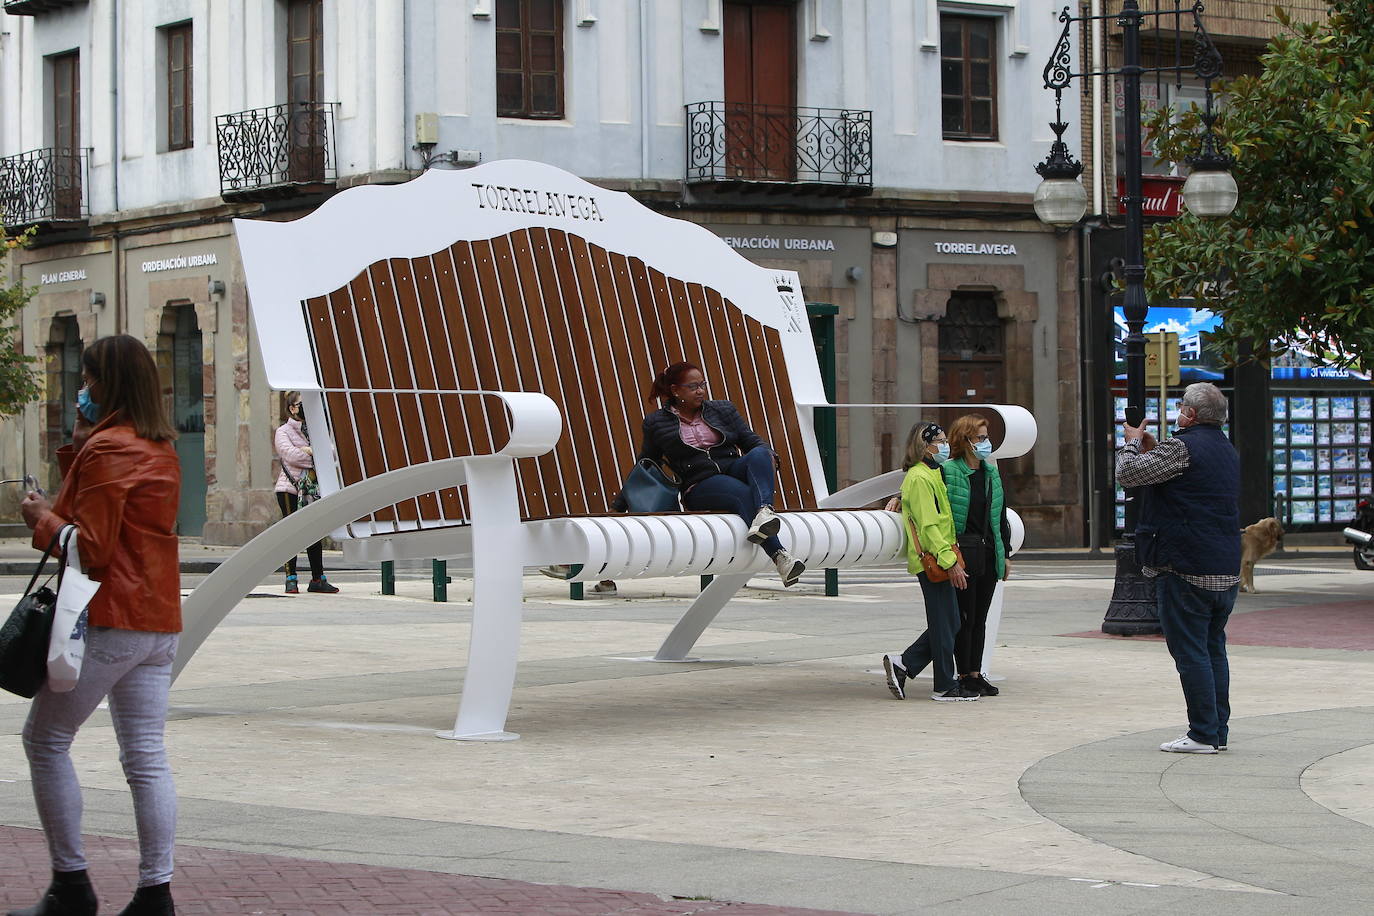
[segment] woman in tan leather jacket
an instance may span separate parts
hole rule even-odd
[[[83,916],[96,913],[97,899],[87,875],[81,835],[81,792],[68,752],[78,729],[106,697],[133,801],[140,849],[138,889],[121,916],[174,913],[170,890],[177,798],[163,743],[172,665],[181,628],[177,519],[181,478],[179,461],[171,442],[177,435],[163,412],[156,366],[146,347],[133,336],[121,335],[97,339],[82,355],[83,382],[72,443],[57,450],[63,478],[56,503],[31,492],[20,505],[37,549],[45,550],[63,525],[74,523],[80,556],[87,573],[101,585],[89,605],[85,655],[76,688],[56,693],[46,684],[34,698],[23,732],[35,799],[52,860],[53,882],[37,905],[12,912],[10,916]]]

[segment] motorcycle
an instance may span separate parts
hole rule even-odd
[[[1363,570],[1374,570],[1374,505],[1369,497],[1363,497],[1357,503],[1355,516],[1349,525],[1343,529],[1343,535],[1348,543],[1353,544],[1353,561],[1356,568]]]

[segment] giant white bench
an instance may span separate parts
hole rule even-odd
[[[267,529],[211,574],[186,598],[178,673],[228,612],[290,552],[331,533],[354,562],[438,557],[473,575],[473,618],[465,685],[451,738],[502,740],[516,674],[525,568],[551,564],[579,565],[578,581],[709,574],[714,578],[668,634],[654,658],[685,660],[699,636],[749,578],[772,569],[736,516],[704,513],[620,515],[609,508],[637,454],[648,383],[665,365],[683,359],[702,365],[713,398],[731,400],[780,457],[776,504],[789,550],[814,570],[904,563],[906,537],[899,515],[866,507],[897,492],[903,473],[895,470],[830,495],[812,426],[813,408],[961,407],[998,413],[1006,430],[995,457],[1022,456],[1035,442],[1036,424],[1026,409],[1009,405],[828,405],[823,389],[797,273],[754,266],[701,226],[655,214],[624,193],[606,191],[549,165],[507,160],[464,171],[431,171],[402,186],[352,188],[296,222],[236,220],[257,343],[272,388],[301,390],[323,498]]]

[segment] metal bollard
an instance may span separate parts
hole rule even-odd
[[[395,569],[393,561],[383,561],[381,564],[381,594],[386,595],[395,595]]]
[[[451,581],[446,572],[447,566],[446,561],[434,559],[432,564],[433,600],[437,602],[444,602],[448,601],[447,586]]]

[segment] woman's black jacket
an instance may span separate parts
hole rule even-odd
[[[734,460],[756,447],[769,445],[752,430],[731,401],[704,401],[701,411],[702,420],[722,435],[721,442],[707,450],[686,444],[681,437],[679,416],[666,407],[650,413],[643,421],[643,443],[638,458],[665,462],[678,477],[680,489],[684,491],[707,477],[726,472]]]

